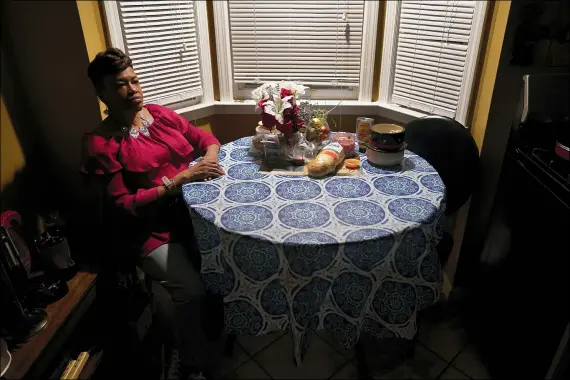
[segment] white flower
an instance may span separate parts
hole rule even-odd
[[[275,117],[275,118],[279,124],[283,124],[284,120],[283,111],[288,108],[292,107],[291,103],[288,100],[292,98],[291,96],[281,99],[278,94],[274,94],[273,99],[266,102],[264,106],[264,112],[271,115]]]
[[[306,86],[305,86],[301,84],[290,81],[281,81],[280,83],[280,87],[283,88],[287,89],[293,92],[294,97],[296,98],[300,95],[304,94]]]
[[[252,99],[256,101],[256,109],[259,109],[258,104],[261,101],[266,100],[265,104],[263,108],[265,112],[274,116],[279,123],[283,123],[283,112],[285,109],[293,107],[298,96],[304,94],[307,87],[301,84],[290,81],[281,81],[279,84],[272,82],[265,83],[253,90],[251,94]],[[292,95],[280,99],[281,89],[287,89],[291,91]]]
[[[258,87],[252,91],[252,97],[256,102],[257,103],[262,100],[264,99],[268,99],[270,96],[270,91],[271,87],[273,87],[278,86],[274,83],[268,82],[270,83],[265,83]]]
[[[263,99],[265,98],[264,91],[264,90],[261,86],[253,90],[251,95],[253,100],[257,103]]]

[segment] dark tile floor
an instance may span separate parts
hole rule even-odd
[[[319,332],[311,341],[304,361],[299,367],[295,366],[292,356],[292,342],[290,334],[276,333],[261,337],[239,337],[232,357],[223,359],[216,377],[220,379],[358,379],[354,351],[341,348],[327,332]],[[371,374],[373,379],[485,379],[490,377],[475,351],[474,346],[470,344],[465,331],[458,319],[447,309],[436,306],[424,316],[413,355],[388,372],[371,368]]]

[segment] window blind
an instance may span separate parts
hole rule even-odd
[[[194,1],[174,1],[118,1],[118,8],[123,36],[125,51],[132,58],[134,68],[138,75],[143,89],[146,103],[170,104],[194,98],[202,95],[202,86],[194,8]]]
[[[284,80],[294,80],[309,86],[318,86],[333,87],[337,85],[348,87],[358,87],[359,83],[364,0],[321,0],[317,1],[293,0],[278,2],[271,0],[230,0],[228,4],[229,10],[234,82],[241,84],[257,84],[261,82]]]
[[[403,0],[400,6],[400,10],[394,75],[391,101],[400,105],[453,118],[455,117],[463,82],[464,72],[470,40],[476,1],[437,1],[431,0],[409,1]]]

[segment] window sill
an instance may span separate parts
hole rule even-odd
[[[402,123],[407,123],[427,115],[420,112],[406,109],[396,105],[379,102],[361,102],[353,100],[346,100],[339,104],[339,101],[333,100],[310,101],[316,107],[330,110],[336,106],[331,115],[359,115],[372,117],[379,116]],[[211,116],[217,114],[234,114],[238,115],[259,113],[255,108],[255,102],[251,100],[247,100],[242,102],[226,102],[218,101],[207,103],[203,103],[179,109],[175,111],[188,120],[193,120]]]
[[[329,110],[338,105],[331,114],[333,115],[346,114],[354,115],[358,114],[365,115],[375,115],[378,107],[377,103],[371,102],[360,102],[353,100],[345,100],[339,105],[339,100],[315,100],[311,102],[314,107]],[[255,109],[255,102],[252,100],[245,100],[247,101],[235,102],[215,102],[216,106],[215,113],[220,114],[255,114],[260,112]]]
[[[427,114],[404,108],[394,104],[380,102],[376,103],[378,108],[377,113],[378,116],[381,116],[404,124],[422,117],[427,116]]]
[[[209,117],[215,114],[215,102],[210,102],[206,103],[201,103],[187,107],[183,107],[174,111],[183,117],[188,120],[194,120],[202,118]]]

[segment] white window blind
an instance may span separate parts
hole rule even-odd
[[[145,102],[151,103],[166,104],[176,103],[198,97],[203,94],[194,6],[194,1],[180,1],[117,1],[117,7],[123,39],[123,49],[132,59],[134,68],[138,75],[144,92]]]
[[[321,0],[317,1],[293,0],[282,2],[270,0],[230,0],[228,4],[229,12],[234,83],[252,85],[262,82],[284,80],[294,80],[309,86],[335,87],[340,86],[358,88],[359,84],[362,48],[364,0]]]
[[[403,0],[400,4],[399,20],[391,102],[410,108],[455,118],[465,80],[465,69],[467,60],[471,59],[476,60],[478,50],[470,48],[472,41],[474,15],[477,1],[437,1],[431,0],[409,1]],[[468,56],[474,51],[474,55]]]

